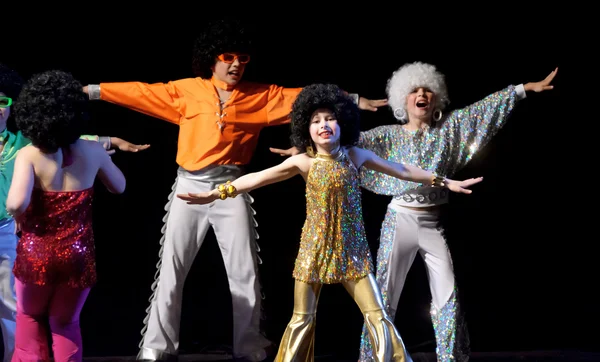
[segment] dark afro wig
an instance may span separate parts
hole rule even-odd
[[[40,148],[43,152],[52,153],[75,142],[81,135],[88,119],[88,102],[82,90],[82,84],[73,78],[72,74],[61,71],[53,70],[34,75],[25,85],[19,97],[19,102],[15,105],[16,121],[17,127],[22,131],[23,135],[29,138],[34,146]]]
[[[212,76],[212,68],[215,64],[217,56],[224,53],[242,53],[250,55],[252,53],[250,35],[248,30],[241,21],[229,19],[230,20],[217,20],[209,22],[204,31],[199,35],[195,41],[193,49],[192,66],[194,74],[199,77],[207,79]]]
[[[297,97],[292,107],[291,116],[291,144],[300,150],[300,152],[305,152],[308,146],[313,145],[309,130],[312,114],[318,109],[323,108],[331,110],[335,115],[341,131],[340,143],[342,147],[353,146],[357,144],[360,136],[359,111],[358,107],[348,95],[336,85],[330,84],[315,84],[304,87]]]

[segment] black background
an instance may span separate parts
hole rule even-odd
[[[453,195],[443,214],[474,351],[547,350],[565,349],[598,350],[596,337],[585,329],[597,324],[597,301],[593,297],[596,283],[586,281],[591,264],[586,262],[597,240],[596,227],[585,219],[592,215],[578,204],[597,194],[592,183],[593,164],[583,162],[586,128],[573,120],[594,112],[586,104],[585,92],[568,84],[582,63],[574,57],[576,47],[564,29],[569,21],[558,12],[500,18],[492,23],[493,6],[474,17],[457,8],[452,14],[429,16],[427,5],[403,10],[357,8],[365,18],[320,13],[320,8],[296,6],[303,15],[297,20],[286,19],[296,8],[254,21],[258,50],[243,76],[248,80],[293,87],[328,81],[370,99],[384,98],[387,78],[403,63],[419,60],[434,64],[445,74],[452,108],[461,108],[511,84],[542,80],[558,65],[554,91],[529,95],[514,111],[506,127],[455,178],[486,177],[470,196]],[[107,103],[94,102],[91,133],[121,137],[135,143],[151,143],[151,149],[137,154],[119,153],[112,157],[128,178],[127,190],[122,196],[111,195],[99,186],[94,210],[99,280],[81,314],[85,356],[136,355],[156,268],[166,198],[175,179],[178,127]],[[86,13],[77,19],[31,18],[21,24],[11,42],[3,48],[0,60],[26,76],[52,68],[70,71],[84,84],[117,81],[164,82],[191,76],[191,47],[198,27],[216,11],[179,6],[173,14],[161,12],[169,3],[153,9],[152,15],[122,14],[114,9],[107,18],[95,18],[96,10],[108,11],[99,4],[91,4]],[[267,336],[277,343],[291,315],[293,298],[292,270],[305,213],[304,181],[300,177],[252,192],[258,226]],[[200,352],[231,345],[231,305],[225,273],[214,235],[210,232],[185,283],[180,352]],[[319,306],[316,353],[355,356],[358,348],[363,316],[340,285],[324,287]],[[396,321],[409,350],[434,350],[435,343],[428,314],[430,295],[422,262],[418,257],[405,285]],[[288,148],[288,126],[264,129],[249,171],[259,170],[276,164],[284,159],[269,152],[268,147]],[[364,218],[371,247],[376,251],[380,228],[389,198],[363,191]],[[388,108],[362,113],[362,129],[395,122]]]

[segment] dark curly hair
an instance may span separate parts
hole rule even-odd
[[[212,76],[212,68],[215,64],[218,55],[228,52],[237,52],[251,55],[252,51],[252,43],[250,39],[250,32],[240,20],[227,19],[212,21],[208,23],[205,30],[195,40],[193,48],[192,67],[194,74],[199,77],[208,78]]]
[[[13,102],[13,106],[16,105],[16,102],[19,95],[23,86],[24,80],[17,72],[5,65],[0,63],[0,92],[3,93],[8,97],[12,98]],[[7,120],[7,128],[11,131],[16,131],[16,125],[14,119],[14,112],[11,112]]]
[[[69,73],[58,70],[52,70],[35,75],[27,82],[23,88],[15,108],[17,126],[25,136],[31,140],[32,144],[44,152],[52,153],[75,142],[81,135],[89,118],[88,109],[88,102],[82,90],[82,84]]]
[[[349,96],[341,89],[337,85],[329,84],[315,84],[304,87],[297,97],[292,107],[291,116],[291,144],[302,152],[305,152],[308,146],[314,147],[310,134],[309,129],[312,116],[315,110],[322,108],[331,110],[335,115],[339,126],[341,130],[340,143],[342,147],[353,146],[357,144],[360,136],[359,110],[357,106]]]

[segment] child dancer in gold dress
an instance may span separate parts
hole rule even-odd
[[[317,302],[323,284],[342,283],[359,307],[365,319],[378,362],[410,360],[393,322],[386,313],[373,274],[374,270],[362,218],[361,194],[359,184],[359,168],[366,167],[399,178],[425,184],[442,186],[456,192],[471,193],[466,187],[480,182],[482,178],[457,181],[446,179],[416,167],[390,162],[380,158],[370,151],[354,147],[359,138],[359,110],[351,98],[335,85],[316,84],[303,88],[292,107],[292,144],[304,153],[291,157],[278,165],[259,172],[248,174],[218,187],[212,191],[196,194],[182,194],[176,195],[191,204],[205,204],[228,198],[270,184],[288,179],[299,174],[306,180],[307,217],[302,232],[300,247],[293,274],[295,281],[294,310],[292,318],[285,331],[275,361],[314,361],[314,337]]]

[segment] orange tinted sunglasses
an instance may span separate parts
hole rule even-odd
[[[250,60],[250,56],[245,54],[244,54],[223,53],[225,54],[219,54],[217,58],[221,61],[225,63],[231,64],[232,63],[237,59],[238,60],[240,64],[245,64],[249,62]]]

